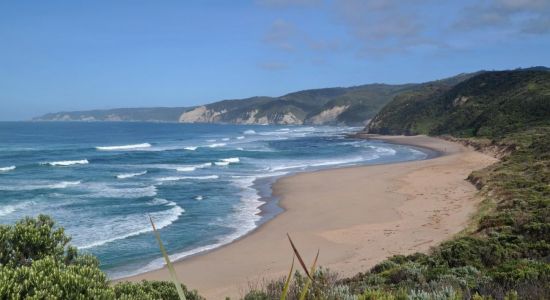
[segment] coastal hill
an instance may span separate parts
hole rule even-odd
[[[100,110],[78,111],[62,112],[50,113],[31,119],[34,121],[132,121],[155,122],[177,122],[181,114],[190,109],[191,108],[179,107],[152,107],[150,108],[121,108]]]
[[[436,135],[445,134],[451,134],[457,136],[483,136],[498,137],[528,127],[550,124],[550,73],[546,68],[538,67],[536,68],[507,71],[484,72],[458,84],[447,91],[432,88],[428,91],[423,93],[404,93],[399,95],[379,112],[366,129],[369,133],[388,134],[403,134],[407,135],[424,134]]]
[[[434,92],[449,90],[452,86],[478,73],[463,74],[440,80],[417,84],[402,84],[398,85],[382,84],[371,84],[349,87],[341,87],[306,90],[287,94],[280,97],[265,97],[261,96],[242,99],[224,100],[202,106],[187,108],[135,108],[51,113],[32,119],[36,121],[148,121],[198,123],[253,124],[273,124],[296,125],[308,124],[317,125],[364,125],[389,102],[398,97],[411,94],[430,95]]]

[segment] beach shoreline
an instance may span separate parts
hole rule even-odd
[[[429,159],[378,165],[353,166],[299,173],[278,178],[272,188],[272,197],[278,198],[277,203],[284,210],[263,223],[253,231],[226,245],[173,263],[181,279],[190,289],[196,289],[208,299],[222,299],[226,296],[241,297],[250,286],[261,285],[264,280],[273,279],[284,275],[293,256],[285,235],[289,232],[307,260],[320,248],[320,264],[339,272],[344,276],[350,276],[367,269],[387,256],[424,251],[457,233],[465,227],[479,200],[474,186],[464,180],[470,172],[496,162],[493,158],[451,142],[423,136],[377,136],[357,134],[356,138],[367,138],[436,151]],[[168,280],[168,272],[164,268],[117,280]],[[431,199],[422,196],[431,192]]]

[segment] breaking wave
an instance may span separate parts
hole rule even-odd
[[[6,172],[16,169],[16,166],[9,166],[7,167],[2,167],[0,168],[0,172]]]
[[[139,144],[122,145],[118,146],[100,146],[94,147],[98,150],[103,151],[111,151],[130,150],[135,150],[149,148],[151,147],[151,144],[147,143],[143,143]]]
[[[149,215],[155,223],[157,229],[161,229],[170,225],[178,219],[180,215],[186,211],[174,202],[163,199],[158,199],[156,204],[171,207],[167,210],[145,214],[136,214],[120,217],[110,220],[109,224],[105,224],[104,226],[107,231],[100,230],[98,234],[105,234],[105,232],[110,232],[113,236],[106,239],[99,239],[93,242],[80,241],[76,240],[73,242],[81,249],[90,248],[100,246],[114,241],[123,239],[152,231],[151,225],[148,220]]]
[[[83,164],[87,164],[90,162],[86,159],[82,159],[84,160],[76,160],[58,161],[41,163],[42,165],[59,166],[66,166]]]
[[[146,171],[142,171],[144,172],[130,173],[125,173],[117,175],[116,174],[116,178],[121,179],[125,179],[138,176],[144,175],[148,172]]]

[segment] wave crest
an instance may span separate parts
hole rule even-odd
[[[117,179],[125,179],[138,176],[144,175],[148,172],[146,171],[142,171],[144,172],[130,173],[125,173],[117,175],[116,176]]]
[[[142,143],[140,144],[121,145],[119,146],[100,146],[94,147],[98,150],[103,151],[111,151],[130,150],[136,150],[140,149],[149,148],[151,147],[151,144],[147,143]]]
[[[41,163],[42,165],[59,166],[66,166],[83,164],[87,164],[90,162],[86,159],[81,159],[83,160],[76,160],[58,161]]]
[[[213,179],[217,179],[220,177],[217,175],[208,175],[204,176],[175,176],[161,177],[154,180],[162,182],[168,181],[172,181],[187,180],[185,179],[192,180],[204,180]]]
[[[212,143],[214,144],[210,144],[208,147],[212,148],[216,148],[226,146],[226,143]]]
[[[16,166],[9,166],[7,167],[2,167],[0,168],[0,172],[6,172],[16,169]]]

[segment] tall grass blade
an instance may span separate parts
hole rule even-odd
[[[153,221],[150,215],[149,217],[150,221],[157,240],[159,244],[159,247],[166,262],[171,278],[173,282],[176,287],[177,292],[179,296],[180,300],[186,300],[186,298],[180,283],[179,279],[178,279],[174,268],[164,247],[159,234]]]
[[[312,279],[312,278],[303,260],[300,255],[291,238],[289,234],[287,232],[287,236],[289,240],[295,254],[304,271],[308,277],[308,278]]]
[[[307,293],[313,281],[313,277],[309,277],[300,295],[300,296],[299,300],[305,300],[307,295]],[[315,274],[315,271],[317,262],[319,255],[319,249],[317,253],[317,254],[312,264],[310,272],[311,274]]]
[[[291,268],[288,275],[281,295],[280,300],[286,300],[287,294],[288,294],[289,286],[293,272],[294,268],[295,255],[293,255],[292,264],[291,263]]]

